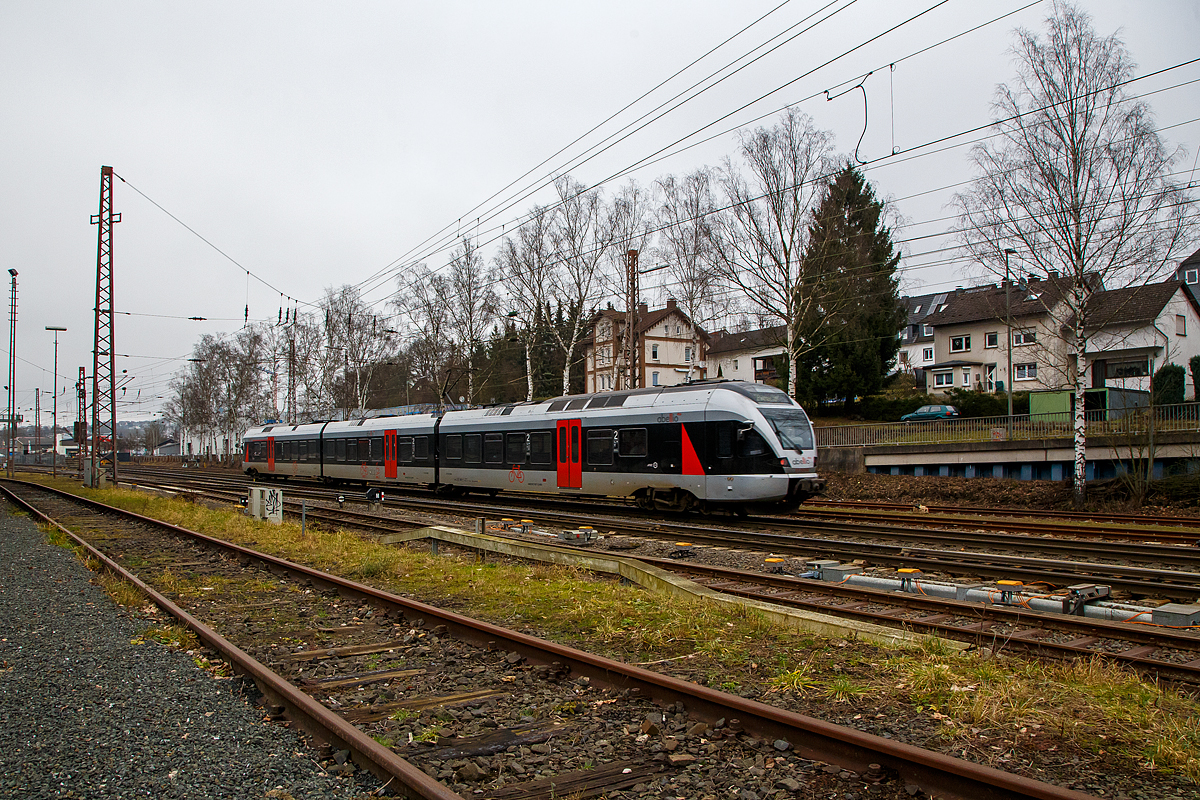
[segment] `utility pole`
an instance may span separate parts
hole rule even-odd
[[[638,251],[634,249],[629,249],[627,255],[626,309],[627,307],[624,352],[626,371],[626,388],[635,388],[639,384],[637,366],[638,355],[637,336],[637,318],[639,291]]]
[[[97,488],[101,485],[100,470],[111,466],[113,484],[117,484],[116,387],[113,312],[113,224],[120,222],[120,214],[113,214],[113,170],[111,166],[101,166],[99,213],[91,217],[91,222],[98,225],[97,276],[95,302],[95,319],[92,409],[91,487]]]
[[[34,440],[34,450],[36,463],[40,465],[41,462],[40,453],[40,430],[41,426],[40,421],[40,387],[35,387],[35,396],[34,417],[35,421]]]
[[[9,268],[11,278],[10,324],[8,377],[7,389],[8,395],[8,442],[7,447],[6,470],[7,477],[13,478],[14,441],[16,434],[15,399],[15,346],[17,311],[17,270]]]
[[[54,369],[53,410],[53,423],[51,435],[52,443],[52,477],[57,477],[57,443],[58,445],[57,432],[57,383],[58,333],[66,330],[66,327],[52,326],[46,326],[46,330],[54,331]]]
[[[75,434],[74,438],[77,446],[78,468],[81,476],[83,475],[85,458],[88,450],[86,389],[86,372],[84,367],[79,367],[79,379],[76,384],[77,404],[77,420],[75,424]]]

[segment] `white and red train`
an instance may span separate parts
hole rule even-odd
[[[406,484],[432,488],[448,494],[522,492],[577,496],[633,497],[641,507],[679,511],[769,505],[792,506],[823,490],[824,482],[815,471],[816,447],[811,423],[803,409],[781,390],[759,384],[717,380],[671,386],[563,397],[550,400],[430,414],[290,425],[272,424],[249,429],[244,436],[244,471],[252,477],[306,477],[332,483]]]

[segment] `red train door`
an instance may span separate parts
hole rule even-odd
[[[267,437],[267,454],[268,472],[274,472],[275,468],[275,444],[274,437]]]
[[[557,469],[558,487],[563,488],[582,488],[581,444],[581,420],[558,420],[557,425]]]
[[[386,430],[384,437],[384,454],[385,476],[387,478],[393,479],[397,478],[397,455],[396,430]]]

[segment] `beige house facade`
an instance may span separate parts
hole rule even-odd
[[[952,388],[992,392],[1008,388],[1010,364],[1014,392],[1063,389],[1074,385],[1076,363],[1058,327],[1066,317],[1061,296],[1066,281],[1051,280],[1028,280],[1018,284],[971,288],[951,297],[943,308],[924,320],[933,328],[934,363],[925,369],[927,394],[945,393]],[[1094,296],[1087,317],[1097,325],[1086,333],[1085,365],[1088,388],[1109,386],[1148,391],[1152,374],[1163,365],[1173,363],[1188,369],[1188,359],[1200,352],[1200,337],[1195,333],[1200,322],[1200,308],[1182,282],[1173,279],[1162,283],[1099,292]],[[1186,395],[1189,400],[1194,393],[1189,372]]]
[[[639,306],[635,325],[634,368],[638,387],[674,385],[707,377],[706,362],[709,335],[691,321],[674,300],[668,300],[664,308],[651,310],[644,303]],[[598,392],[628,388],[624,335],[627,313],[610,308],[599,312],[593,323],[591,335],[584,342],[585,392]]]

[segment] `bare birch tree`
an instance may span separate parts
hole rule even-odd
[[[1018,66],[1015,82],[998,87],[994,104],[997,138],[975,146],[971,156],[980,175],[970,189],[957,196],[963,242],[968,252],[995,275],[1006,274],[1005,249],[1016,251],[1026,273],[1056,281],[1062,288],[1057,302],[1046,307],[1071,359],[1070,385],[1074,388],[1074,496],[1077,506],[1086,500],[1086,426],[1084,393],[1087,383],[1086,353],[1089,334],[1103,327],[1105,311],[1091,300],[1098,291],[1155,280],[1190,236],[1186,192],[1171,181],[1172,168],[1182,151],[1167,149],[1155,130],[1149,106],[1129,98],[1121,84],[1134,76],[1134,63],[1120,38],[1098,36],[1087,14],[1071,5],[1057,4],[1046,22],[1045,38],[1018,28],[1013,52]]]
[[[445,298],[450,290],[448,280],[422,264],[415,269],[415,275],[403,277],[402,290],[392,302],[395,308],[410,321],[415,335],[407,348],[414,380],[419,383],[424,382],[438,399],[439,407],[443,402],[442,383],[453,360],[453,349],[450,343],[450,316]]]
[[[604,297],[609,286],[603,268],[611,241],[611,233],[607,228],[602,198],[598,189],[589,189],[565,175],[554,183],[560,200],[551,229],[554,262],[550,277],[550,292],[566,311],[565,326],[548,326],[565,357],[562,381],[562,394],[569,394],[571,368],[576,349],[587,332],[587,323],[594,309]]]
[[[656,182],[661,197],[656,210],[656,220],[660,228],[656,255],[666,263],[672,292],[680,308],[691,319],[692,353],[699,353],[700,327],[714,321],[719,313],[716,301],[720,280],[716,267],[711,226],[716,204],[712,189],[712,171],[707,168],[701,168],[681,178],[671,175],[661,178]],[[687,380],[691,381],[698,356],[688,363]]]
[[[375,314],[361,298],[357,289],[349,284],[338,289],[328,288],[320,304],[324,319],[325,335],[329,349],[341,351],[345,372],[345,391],[357,409],[365,409],[375,368],[393,350],[395,331],[390,328],[391,323],[388,317]]]
[[[507,290],[506,300],[515,312],[514,320],[524,349],[526,384],[526,401],[532,401],[534,396],[533,350],[537,345],[537,331],[545,310],[552,266],[550,231],[553,214],[543,207],[535,207],[530,213],[529,220],[519,228],[515,235],[506,237],[502,242],[494,263],[495,280]]]
[[[807,241],[811,206],[822,185],[820,180],[831,165],[833,134],[817,129],[806,113],[788,108],[772,128],[761,127],[742,135],[739,150],[744,172],[727,157],[719,175],[730,208],[713,219],[712,238],[717,265],[723,278],[741,290],[763,318],[786,325],[786,355],[789,367],[788,394],[794,396],[796,389],[796,362],[800,354],[820,344],[821,328],[812,329],[807,340],[797,337],[796,320],[814,310],[827,311],[832,303],[841,302],[834,287],[803,281],[803,255]]]
[[[475,354],[494,319],[498,300],[495,293],[488,284],[485,263],[476,243],[467,236],[463,236],[461,245],[451,253],[447,283],[450,293],[442,298],[447,305],[451,335],[457,342],[459,351],[466,366],[468,386],[467,403],[474,403],[475,379]]]

